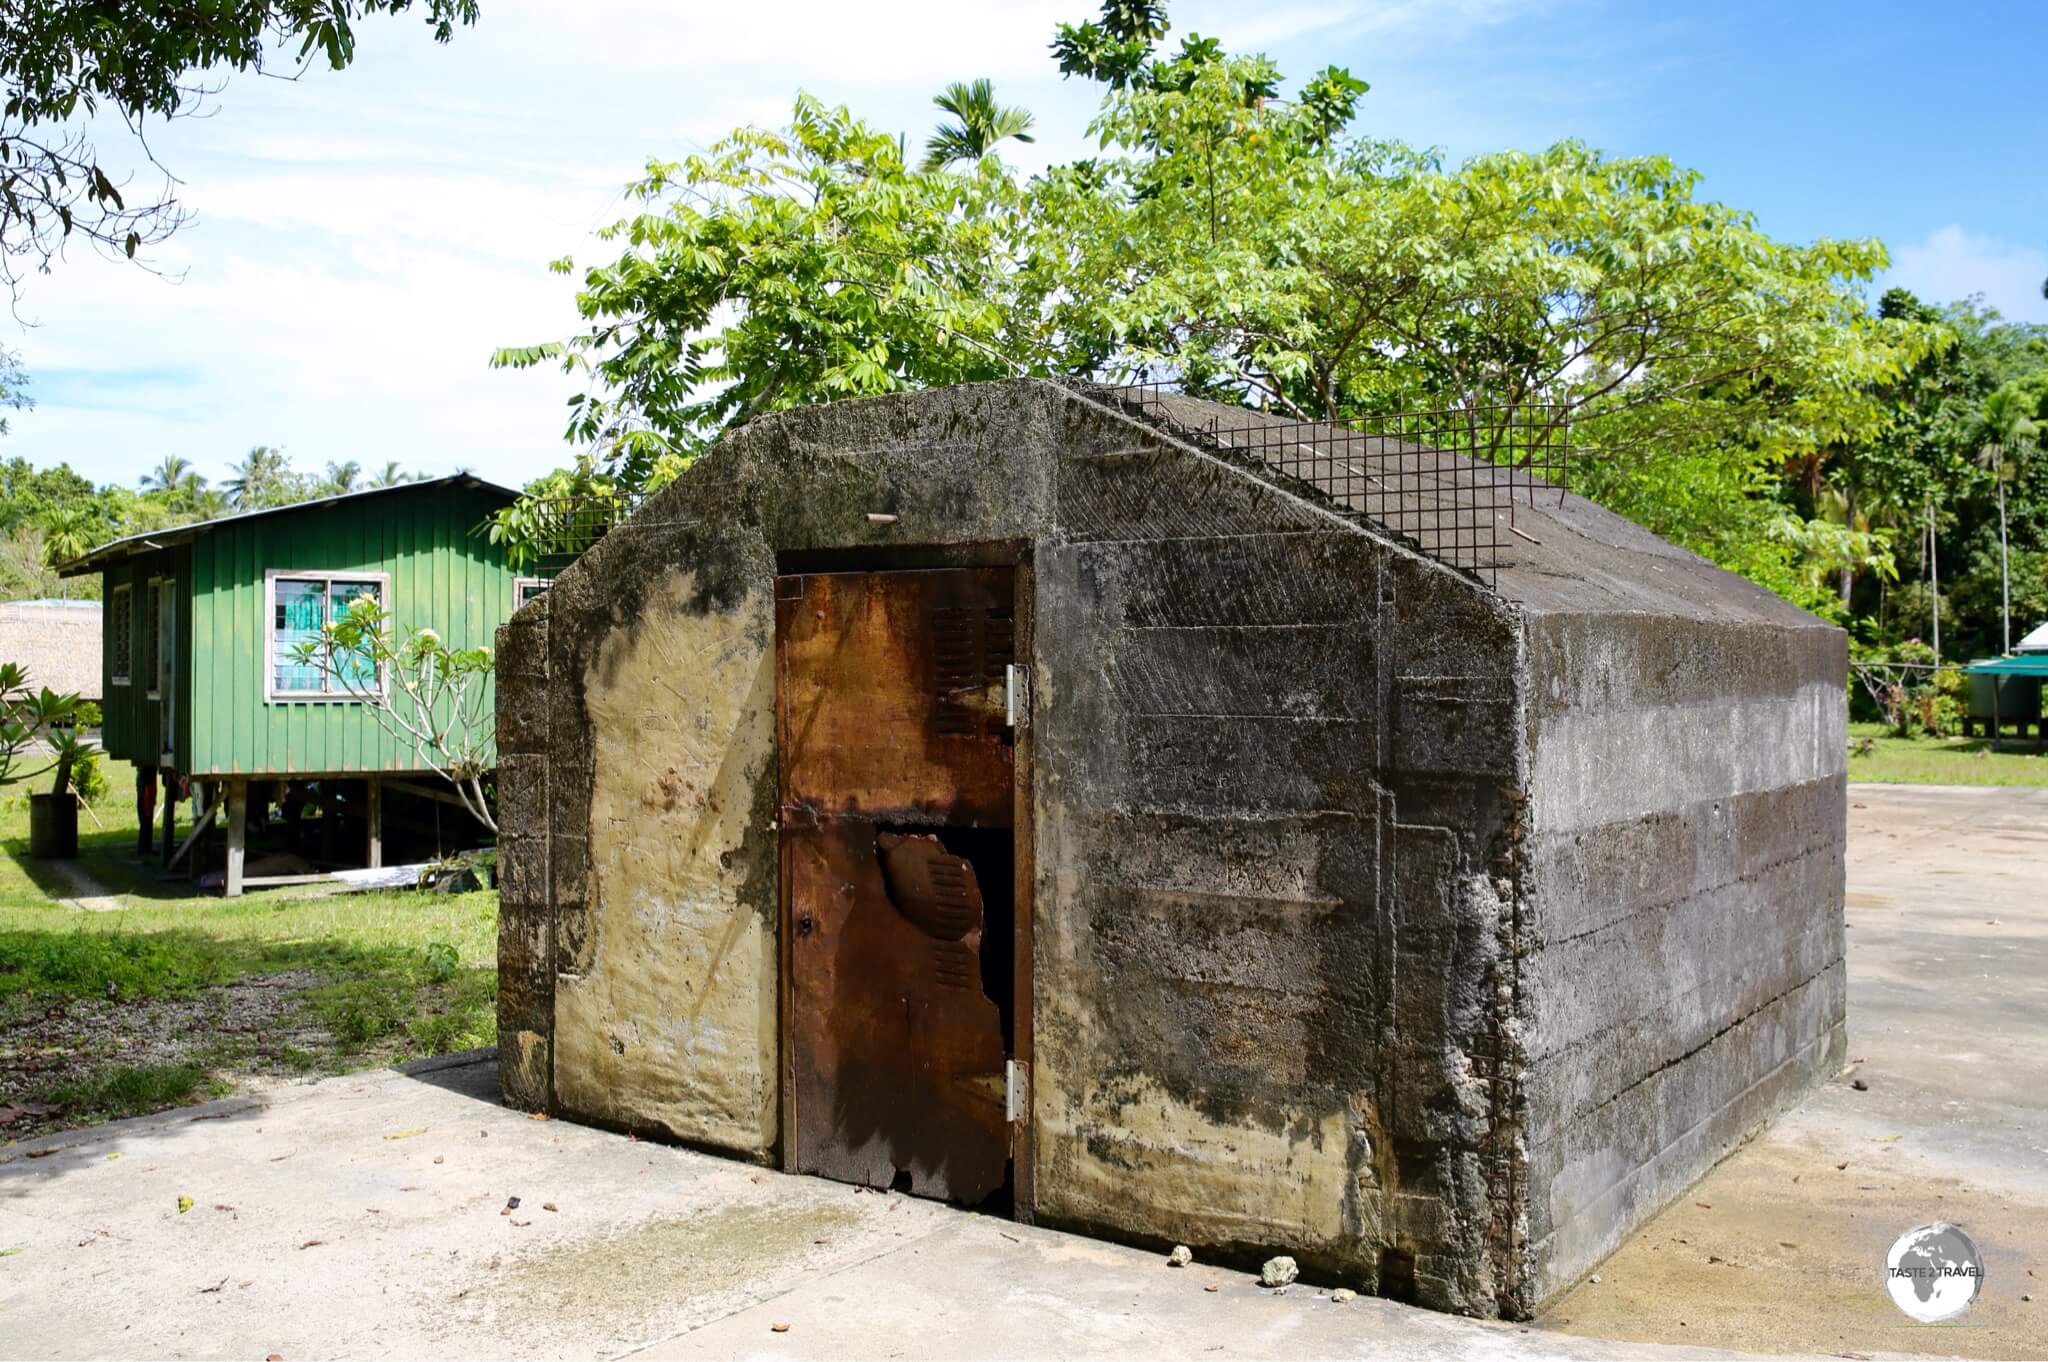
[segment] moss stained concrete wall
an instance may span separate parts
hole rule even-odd
[[[870,567],[1026,558],[1033,564],[1035,1216],[1081,1229],[1248,1256],[1279,1250],[1365,1286],[1468,1314],[1524,1314],[1820,1066],[1842,1006],[1826,982],[1839,953],[1839,817],[1828,925],[1829,718],[1813,687],[1839,635],[1732,589],[1708,567],[1577,501],[1527,521],[1548,546],[1493,593],[1175,434],[1055,385],[1013,382],[796,411],[735,432],[509,623],[501,635],[501,1069],[509,1100],[769,1160],[777,1157],[777,848],[770,595],[778,557],[833,550]],[[1755,692],[1717,759],[1712,706],[1688,697],[1770,631],[1798,641],[1751,659]],[[1756,802],[1709,837],[1699,809],[1738,795],[1801,811],[1790,841]],[[1689,936],[1599,906],[1626,893],[1641,905],[1683,901]],[[1572,862],[1588,828],[1612,840],[1607,862]],[[1639,802],[1627,766],[1647,760],[1665,774]],[[1749,966],[1784,946],[1799,958],[1766,981]],[[1702,651],[1673,673],[1654,639]],[[1673,1108],[1681,1083],[1692,1123],[1645,1120]],[[1626,925],[1601,938],[1580,923],[1603,913]],[[1806,757],[1759,758],[1757,743]]]

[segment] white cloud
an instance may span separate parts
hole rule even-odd
[[[2003,241],[1969,231],[1958,224],[1935,229],[1922,242],[1893,249],[1893,266],[1885,282],[1908,288],[1929,302],[1947,302],[1978,294],[2010,320],[2048,323],[2048,301],[2042,294],[2044,280],[2048,280],[2048,250]]]
[[[946,81],[983,76],[1038,115],[1040,140],[1015,158],[1026,168],[1079,154],[1097,92],[1085,82],[1061,81],[1046,52],[1056,23],[1091,16],[1093,0],[903,0],[885,7],[826,0],[627,0],[565,5],[556,0],[490,0],[478,25],[439,48],[412,16],[365,21],[354,68],[339,74],[313,69],[296,81],[230,80],[207,118],[180,121],[152,135],[154,151],[180,176],[195,219],[160,255],[177,284],[84,252],[31,283],[24,310],[41,325],[0,335],[45,382],[38,409],[13,415],[1,453],[73,465],[99,479],[129,482],[164,453],[182,454],[213,475],[255,443],[283,444],[303,466],[348,459],[441,472],[459,465],[514,483],[563,462],[564,377],[551,371],[492,373],[484,364],[492,347],[556,337],[575,327],[571,282],[546,274],[543,262],[567,252],[598,259],[590,231],[618,214],[620,190],[650,155],[681,156],[739,123],[780,121],[799,87],[920,140],[936,119],[928,100]],[[1380,53],[1504,21],[1550,0],[1281,0],[1190,0],[1174,9],[1175,33],[1205,32],[1238,50],[1292,46],[1290,75],[1338,59],[1340,39],[1367,33]]]

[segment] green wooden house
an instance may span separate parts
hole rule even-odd
[[[426,796],[438,780],[421,756],[390,735],[342,679],[303,662],[298,648],[356,596],[376,596],[399,628],[433,628],[452,647],[491,646],[497,626],[544,584],[521,576],[477,528],[518,494],[465,474],[261,510],[116,540],[64,566],[63,575],[101,574],[104,600],[103,745],[110,756],[135,763],[144,847],[154,840],[151,790],[157,781],[165,787],[162,853],[173,862],[222,810],[227,824],[225,891],[299,877],[243,878],[244,828],[252,783],[268,790],[317,783],[324,798],[345,790],[369,810],[365,861],[381,865],[383,790],[398,780]],[[197,794],[203,811],[185,843],[174,848],[176,791],[182,784]]]

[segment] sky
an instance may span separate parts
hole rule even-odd
[[[0,336],[29,372],[35,408],[11,414],[0,452],[130,485],[165,455],[181,455],[212,479],[255,444],[281,445],[302,470],[347,460],[441,474],[459,468],[514,485],[567,461],[564,375],[488,369],[494,347],[559,338],[575,330],[574,283],[544,268],[565,253],[586,264],[606,257],[591,232],[620,214],[622,188],[648,159],[699,151],[736,124],[779,122],[800,89],[922,141],[938,117],[929,97],[949,81],[990,76],[1001,98],[1037,114],[1039,141],[1007,153],[1024,170],[1082,154],[1097,90],[1059,77],[1045,50],[1056,23],[1092,17],[1088,0],[928,0],[859,4],[836,0],[483,0],[480,23],[437,47],[416,18],[366,21],[350,70],[231,80],[201,118],[179,120],[151,134],[194,220],[157,252],[155,274],[81,250],[35,278]],[[1173,25],[1273,56],[1293,82],[1333,61],[1372,83],[1355,126],[1465,156],[1577,138],[1614,155],[1661,153],[1703,174],[1703,194],[1749,210],[1778,238],[1879,237],[1891,248],[1893,282],[1940,301],[1979,293],[2010,318],[2048,322],[2048,82],[2048,6],[2032,3],[1610,0],[1179,0]]]

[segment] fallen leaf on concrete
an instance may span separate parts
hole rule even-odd
[[[1834,1355],[1841,1358],[1850,1359],[1854,1362],[1871,1362],[1872,1355],[1855,1352],[1843,1352]]]
[[[513,1227],[528,1227],[532,1222],[529,1220],[514,1219],[510,1222]]]
[[[0,1257],[7,1257],[17,1255],[23,1252],[22,1246],[12,1246],[0,1250]],[[86,1243],[91,1241],[87,1240],[80,1243]]]
[[[1712,1209],[1711,1204],[1703,1201],[1695,1201],[1695,1206],[1702,1209]]]
[[[191,1197],[182,1195],[177,1198],[177,1208],[179,1214],[183,1214],[192,1209],[195,1203]]]
[[[1331,1293],[1330,1298],[1333,1303],[1346,1303],[1356,1298],[1356,1292],[1349,1288],[1338,1288]]]
[[[26,1157],[33,1159],[47,1157],[60,1151],[56,1148],[46,1148],[44,1149],[28,1151]]]
[[[114,1161],[119,1159],[123,1156],[121,1151],[111,1151],[105,1157],[106,1161]]]
[[[1900,1134],[1894,1134],[1882,1137],[1873,1137],[1873,1142],[1883,1144],[1889,1144],[1898,1142],[1902,1137]]]
[[[1839,1171],[1844,1170],[1849,1166],[1846,1161],[1837,1164],[1835,1168]]]
[[[445,1156],[435,1156],[432,1161],[435,1164],[441,1164],[445,1162]]]
[[[528,1119],[536,1121],[546,1121],[551,1119],[548,1113],[541,1111],[529,1112]]]
[[[1221,1288],[1215,1284],[1204,1285],[1204,1291],[1210,1293],[1217,1293]]]
[[[999,1236],[1011,1242],[1021,1242],[1020,1237],[1005,1232],[999,1231]],[[821,1244],[827,1241],[823,1240],[815,1241]]]
[[[1715,1255],[1709,1255],[1707,1260],[1709,1264],[1719,1264],[1724,1262],[1725,1260],[1719,1256]]]
[[[222,1291],[229,1279],[224,1278],[217,1283],[211,1286],[198,1289],[200,1294],[216,1294]]]
[[[556,1204],[550,1201],[542,1203],[542,1209],[549,1212],[558,1212],[558,1208]]]
[[[323,1245],[324,1241],[316,1238],[304,1242],[298,1246],[301,1251],[313,1247]]]
[[[1779,1246],[1788,1249],[1794,1249],[1798,1247],[1796,1243],[1789,1241],[1779,1241]]]
[[[285,1362],[281,1354],[273,1352],[266,1355],[265,1362]]]
[[[770,1325],[771,1332],[780,1333],[785,1333],[789,1331],[790,1325],[785,1322],[775,1322]]]
[[[410,1138],[427,1133],[429,1128],[419,1127],[385,1134],[382,1138],[388,1141],[400,1140]]]

